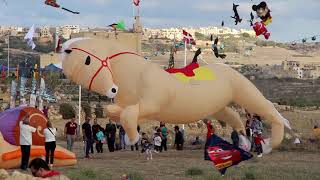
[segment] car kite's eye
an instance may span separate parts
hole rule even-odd
[[[87,65],[89,65],[91,61],[91,60],[90,56],[87,56],[85,63]]]

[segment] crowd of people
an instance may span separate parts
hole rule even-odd
[[[44,129],[45,147],[46,154],[45,159],[37,158],[32,160],[29,165],[30,151],[32,143],[32,135],[36,130],[36,128],[30,125],[30,115],[27,113],[20,122],[20,143],[22,156],[20,169],[25,171],[29,167],[31,170],[33,175],[37,177],[48,177],[60,175],[60,173],[52,170],[54,162],[54,155],[56,147],[56,141],[57,129],[54,128],[50,120],[47,121],[46,128]],[[107,144],[108,152],[113,152],[117,150],[125,150],[127,146],[125,143],[125,129],[120,125],[114,124],[110,119],[104,129],[95,118],[91,124],[91,118],[87,117],[81,127],[83,137],[85,157],[89,159],[94,152],[94,144],[97,153],[103,153],[103,144]],[[152,160],[152,152],[159,153],[163,151],[167,151],[167,142],[169,131],[165,124],[161,122],[159,127],[155,127],[151,138],[147,137],[147,133],[140,131],[140,126],[137,126],[137,130],[141,137],[139,142],[131,146],[131,150],[139,151],[139,146],[141,146],[141,153],[145,153],[147,160]],[[69,151],[73,151],[73,146],[75,141],[79,134],[79,123],[78,125],[74,116],[66,123],[63,131],[66,142],[66,146]],[[175,126],[174,129],[175,134],[174,147],[177,150],[183,150],[184,139],[183,134],[180,130],[179,126]]]
[[[91,126],[91,118],[87,117],[81,127],[83,138],[85,145],[85,158],[91,158],[90,155],[94,153],[94,144],[97,153],[103,153],[103,144],[107,144],[108,152],[113,152],[119,150],[126,150],[127,146],[125,142],[125,137],[126,133],[124,128],[120,125],[113,123],[110,119],[104,128],[98,123],[97,119],[93,119],[93,123]],[[159,153],[163,151],[167,151],[167,140],[169,133],[169,129],[164,125],[166,124],[161,122],[160,125],[153,128],[153,132],[151,134],[151,138],[148,137],[146,132],[141,132],[139,124],[137,127],[137,131],[139,134],[141,140],[135,144],[130,146],[132,151],[139,151],[140,145],[142,149],[141,152],[148,154],[146,159],[152,159],[152,152]],[[77,135],[79,125],[75,122],[75,118],[73,118],[65,124],[65,128],[64,132],[67,143],[68,150],[72,151],[73,144]],[[183,150],[184,139],[183,134],[180,130],[178,126],[174,126],[175,137],[174,146],[172,146],[178,150]]]

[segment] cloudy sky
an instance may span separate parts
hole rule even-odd
[[[116,21],[123,19],[127,25],[131,25],[133,21],[133,11],[132,0],[57,0],[60,5],[71,10],[80,11],[80,15],[75,15],[62,10],[44,5],[44,0],[0,0],[0,25],[11,25],[28,27],[32,25],[39,26],[46,25],[53,26],[67,24],[78,24],[84,26],[99,27],[108,25]],[[212,26],[219,26],[224,19],[225,26],[238,29],[241,28],[250,28],[249,23],[245,21],[239,26],[235,26],[233,20],[229,17],[233,15],[232,6],[232,2],[240,5],[239,10],[240,16],[245,19],[249,19],[252,4],[260,2],[256,0],[159,0],[142,0],[140,11],[142,23],[144,27],[189,27]],[[270,32],[272,33],[271,40],[282,41],[290,41],[320,34],[320,0],[268,0],[267,3],[272,11],[273,23],[268,26]],[[4,1],[7,1],[7,5],[5,5]]]

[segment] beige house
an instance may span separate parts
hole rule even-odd
[[[96,38],[103,39],[117,39],[118,42],[122,43],[131,48],[135,49],[138,54],[142,53],[141,52],[141,47],[142,31],[142,27],[141,25],[139,16],[136,16],[135,18],[135,22],[133,26],[133,32],[117,32],[117,35],[115,35],[115,32],[111,31],[108,32],[104,31],[93,31],[83,32],[72,34],[71,33],[71,38],[84,37]]]

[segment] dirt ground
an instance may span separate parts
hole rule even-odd
[[[212,162],[203,160],[203,149],[193,150],[189,149],[179,152],[170,148],[167,152],[158,153],[160,154],[153,153],[153,160],[147,161],[144,155],[138,151],[133,151],[127,150],[112,152],[114,153],[107,152],[107,147],[104,145],[104,153],[100,154],[93,154],[93,158],[89,160],[83,159],[83,144],[79,142],[74,145],[74,150],[79,158],[76,166],[72,167],[56,168],[72,179],[121,179],[124,174],[131,176],[131,179],[158,180],[207,179],[275,179],[308,179],[312,180],[320,179],[320,155],[319,151],[292,151],[290,152],[286,151],[282,152],[278,150],[272,152],[271,154],[265,155],[261,158],[254,158],[250,160],[228,169],[225,177],[221,177],[218,172],[213,166]],[[192,175],[189,171],[200,171],[200,175]],[[60,142],[61,146],[65,146],[65,142]]]

